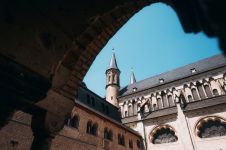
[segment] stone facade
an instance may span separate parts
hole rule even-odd
[[[226,150],[226,107],[226,59],[222,55],[218,55],[171,71],[142,81],[131,84],[122,89],[118,98],[122,117],[122,122],[129,127],[139,132],[143,136],[145,145],[148,150],[197,150]]]

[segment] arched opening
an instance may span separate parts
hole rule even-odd
[[[197,132],[197,136],[201,138],[209,138],[222,136],[226,136],[226,121],[221,118],[217,117],[206,117],[208,118],[204,118],[199,121],[196,128]]]
[[[161,95],[163,103],[163,107],[166,108],[164,107],[169,107],[169,104],[166,93],[165,92],[161,92]]]
[[[206,97],[202,84],[199,82],[196,83],[197,87],[197,88],[199,92],[199,94],[201,99],[205,99]]]
[[[194,101],[199,100],[199,96],[197,90],[194,88],[193,87],[191,91],[194,99]]]
[[[92,121],[88,121],[87,124],[86,133],[90,134],[91,132],[92,125]]]
[[[161,98],[157,98],[157,100],[158,108],[161,109],[163,108],[163,106]]]
[[[137,102],[136,104],[135,100],[132,101],[133,110],[133,114],[136,115],[137,113]]]
[[[167,125],[168,126],[157,127],[151,132],[150,139],[153,144],[157,144],[170,143],[175,142],[179,139],[178,138],[175,134],[175,132],[172,128]]]
[[[175,105],[172,95],[168,95],[169,106],[174,106]]]
[[[74,117],[68,120],[68,125],[69,127],[78,128],[79,126],[79,118],[76,114],[75,116],[72,116]]]
[[[96,122],[94,125],[93,123],[91,130],[91,134],[96,136],[97,135],[98,125]]]
[[[128,109],[128,116],[132,116],[133,114],[132,104],[129,104]]]
[[[204,88],[208,98],[212,97],[212,93],[209,85],[206,84],[205,86],[204,84]]]
[[[218,90],[217,89],[213,89],[213,94],[214,96],[218,96],[219,94]]]
[[[192,102],[193,100],[192,96],[190,95],[188,95],[187,98],[188,98],[188,102]]]

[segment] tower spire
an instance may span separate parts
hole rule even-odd
[[[113,50],[112,56],[110,62],[108,70],[109,69],[118,69],[117,63],[114,51]]]
[[[120,79],[119,81],[120,74],[120,70],[118,68],[116,60],[115,54],[113,51],[109,66],[105,73],[106,75],[106,100],[110,103],[118,107],[118,102],[117,98],[119,94],[120,84]]]
[[[131,71],[130,84],[134,84],[136,81],[136,80],[133,70]]]

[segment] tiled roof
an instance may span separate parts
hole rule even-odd
[[[132,93],[134,89],[135,88],[136,88],[136,92],[144,90],[150,88],[169,82],[186,77],[199,73],[206,71],[222,66],[226,65],[226,59],[224,55],[220,54],[196,62],[167,72],[160,74],[132,84],[126,86],[120,90],[120,95],[118,96],[124,96]]]

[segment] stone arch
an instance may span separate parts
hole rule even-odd
[[[172,126],[168,125],[162,125],[154,127],[154,129],[150,132],[149,139],[150,143],[154,144],[158,144],[169,143],[176,142],[178,139],[178,135],[177,137],[175,129]]]
[[[70,98],[74,97],[75,90],[79,85],[92,63],[95,59],[97,55],[100,51],[115,33],[135,14],[139,11],[146,6],[156,3],[161,2],[170,6],[173,6],[170,0],[143,0],[139,1],[125,2],[116,7],[100,16],[96,16],[91,19],[88,26],[84,32],[74,40],[72,45],[70,49],[66,52],[62,60],[61,60],[56,68],[55,73],[53,80],[53,85],[54,89],[58,89],[60,93]],[[174,9],[176,7],[170,7]]]
[[[198,136],[200,138],[209,138],[222,136],[226,136],[226,120],[224,118],[217,116],[209,116],[199,119],[195,125],[195,130],[196,136]]]

